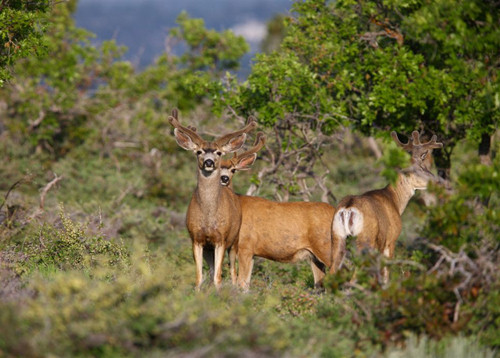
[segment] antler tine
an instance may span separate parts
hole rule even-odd
[[[254,129],[257,125],[257,124],[253,117],[250,117],[247,123],[244,128],[241,129],[230,133],[228,133],[220,137],[214,141],[217,145],[222,146],[226,144],[232,139],[240,135],[245,134],[249,132]]]
[[[411,150],[411,149],[413,146],[413,144],[411,140],[407,141],[409,142],[405,144],[400,141],[397,135],[396,131],[392,131],[391,134],[391,136],[396,143],[401,147],[406,150]]]
[[[442,148],[443,147],[443,143],[439,142],[437,142],[437,136],[435,135],[433,135],[430,141],[426,143],[422,144],[422,146],[432,149]]]
[[[263,132],[258,132],[256,136],[256,138],[252,148],[238,155],[237,156],[238,159],[258,152],[264,145],[265,143],[265,136]]]
[[[254,116],[249,116],[247,119],[246,124],[248,124],[253,121],[253,122],[257,122]]]
[[[415,131],[412,132],[412,136],[413,146],[420,146],[421,144],[420,140],[420,136],[419,132],[415,130]]]
[[[221,162],[221,168],[231,168],[234,164],[235,166],[236,161],[235,161],[237,158],[235,152],[233,156],[231,159],[223,159]]]
[[[391,132],[392,137],[396,142],[396,143],[404,149],[408,151],[412,151],[414,147],[433,149],[438,148],[442,148],[444,143],[437,142],[437,136],[433,135],[430,141],[426,143],[422,143],[420,140],[420,135],[418,131],[413,131],[410,139],[406,145],[400,142],[395,131]]]
[[[172,114],[168,118],[169,123],[175,128],[181,131],[185,134],[189,136],[193,141],[198,143],[199,144],[205,141],[196,133],[196,128],[191,126],[186,127],[182,126],[178,120],[178,111],[175,107],[172,111]]]
[[[265,142],[265,136],[263,132],[258,132],[254,143],[253,147],[246,151],[238,155],[235,151],[232,158],[231,159],[223,160],[221,164],[221,167],[227,168],[232,166],[236,166],[239,161],[244,158],[254,154],[256,153],[264,146]]]

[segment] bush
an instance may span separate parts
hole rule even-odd
[[[3,337],[11,337],[0,341],[0,352],[9,355],[30,355],[33,351],[40,355],[101,356],[142,356],[162,352],[177,355],[185,353],[216,356],[233,356],[251,352],[259,355],[277,356],[291,347],[287,327],[273,314],[271,305],[260,302],[260,312],[253,311],[254,297],[235,295],[231,289],[224,289],[217,294],[213,291],[194,293],[186,276],[193,273],[167,261],[163,255],[151,256],[138,250],[131,258],[131,269],[126,271],[100,267],[93,269],[91,277],[80,271],[59,271],[46,278],[38,276],[28,284],[34,295],[25,299],[23,303],[0,303],[2,309],[0,334],[7,326],[10,332],[18,332],[14,338],[12,334]]]
[[[60,216],[61,227],[55,227],[46,223],[41,226],[38,231],[28,235],[20,242],[9,248],[19,253],[21,259],[14,266],[16,272],[21,275],[31,273],[35,271],[80,270],[87,271],[91,268],[100,265],[119,268],[127,264],[129,253],[122,243],[116,243],[99,236],[89,236],[85,231],[83,226],[74,222],[67,217],[61,209]]]

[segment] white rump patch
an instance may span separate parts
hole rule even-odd
[[[360,211],[353,207],[348,208],[341,208],[336,212],[333,223],[333,230],[339,238],[345,239],[348,236],[357,236],[362,231],[363,225],[363,217]]]

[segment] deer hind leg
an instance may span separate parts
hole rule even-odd
[[[382,270],[382,281],[383,285],[387,285],[389,281],[389,271],[387,266],[384,266]],[[394,253],[394,247],[392,247],[388,245],[386,245],[385,249],[384,247],[383,255],[387,258],[392,258]]]
[[[236,261],[236,249],[234,244],[228,251],[228,253],[230,264],[230,269],[232,284],[235,285],[237,284],[237,277],[235,261]]]
[[[247,252],[239,247],[238,257],[239,265],[238,280],[238,284],[245,293],[249,291],[251,276],[253,268],[253,252]]]
[[[199,291],[201,287],[203,280],[203,275],[202,271],[203,265],[203,246],[197,242],[193,242],[193,256],[195,261],[196,269],[196,290]]]
[[[332,248],[331,265],[329,271],[330,274],[333,274],[341,268],[346,252],[346,244],[347,236],[340,236],[333,232],[332,237]]]
[[[322,286],[322,282],[325,275],[325,265],[320,261],[313,255],[311,258],[310,263],[313,274],[314,280],[314,284],[315,288],[321,288]]]
[[[346,245],[347,237],[352,236],[357,236],[362,234],[364,226],[364,218],[362,213],[355,207],[339,208],[334,217],[332,228],[332,249],[331,264],[329,272],[332,274],[339,270],[342,265],[346,252]]]
[[[222,279],[222,266],[225,250],[224,246],[222,245],[216,245],[214,251],[215,255],[214,256],[215,265],[214,276],[214,283],[216,288],[219,289],[221,285]]]

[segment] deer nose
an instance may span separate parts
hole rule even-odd
[[[203,165],[205,169],[210,168],[214,168],[215,166],[215,164],[213,160],[212,159],[208,159],[204,161]]]
[[[222,177],[221,175],[221,181],[223,185],[227,185],[228,184],[230,179],[229,178],[227,175],[223,175]]]

